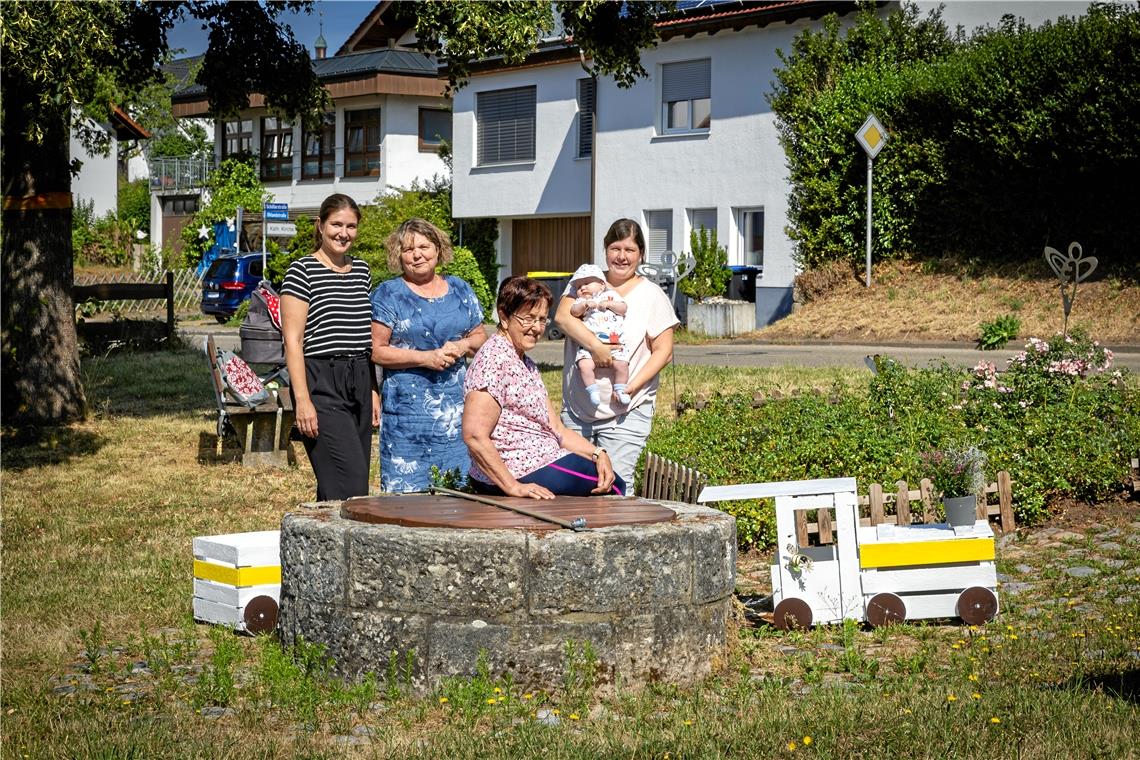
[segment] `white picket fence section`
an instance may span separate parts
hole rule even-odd
[[[174,277],[174,298],[176,311],[196,311],[201,301],[201,280],[193,269],[172,270]],[[78,286],[108,283],[118,284],[125,283],[149,283],[162,284],[165,280],[165,270],[146,273],[122,273],[106,275],[76,277],[74,284]],[[145,300],[123,300],[96,302],[96,311],[120,313],[124,314],[148,312],[166,309],[163,299],[147,299]]]

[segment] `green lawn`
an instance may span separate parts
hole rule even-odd
[[[581,685],[548,694],[523,694],[491,675],[449,684],[428,699],[406,697],[397,668],[363,684],[344,685],[326,676],[310,650],[286,657],[271,639],[241,638],[191,621],[191,540],[194,535],[274,528],[284,512],[313,495],[313,479],[299,447],[301,466],[289,471],[249,471],[214,457],[212,397],[200,354],[176,352],[89,359],[84,367],[93,415],[88,422],[27,439],[8,434],[3,440],[3,545],[0,692],[2,757],[186,758],[359,757],[829,757],[1119,758],[1136,756],[1140,717],[1140,508],[1128,502],[1065,537],[1039,530],[1010,541],[999,553],[999,568],[1016,586],[1001,595],[1003,612],[993,623],[976,630],[954,625],[906,625],[873,631],[849,624],[786,634],[739,614],[716,675],[694,689],[662,685],[601,700]],[[719,387],[768,391],[862,382],[857,374],[800,370],[716,370],[678,367],[677,391],[710,392]],[[764,558],[741,557],[740,590],[748,594],[764,592]],[[672,378],[666,370],[659,414],[667,414]],[[541,710],[559,710],[542,723],[533,717]]]

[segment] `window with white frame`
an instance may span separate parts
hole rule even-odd
[[[763,267],[764,261],[764,212],[763,208],[736,209],[736,219],[738,231],[738,250],[741,264]]]
[[[661,73],[661,126],[664,133],[709,130],[711,123],[711,59],[695,60],[662,64]]]
[[[711,233],[717,233],[717,213],[715,208],[705,208],[701,209],[690,209],[688,213],[691,230],[698,231],[702,226]]]
[[[477,93],[476,98],[477,164],[481,166],[535,161],[536,86],[529,86]]]
[[[579,113],[578,120],[578,147],[577,158],[592,157],[594,120],[596,101],[596,79],[592,77],[577,79],[577,101]]]
[[[646,239],[646,248],[645,255],[646,263],[657,265],[662,263],[664,252],[673,250],[672,243],[672,210],[648,210],[644,212],[646,223],[645,233]]]

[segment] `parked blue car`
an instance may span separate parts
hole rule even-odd
[[[235,313],[243,301],[249,298],[263,276],[262,254],[258,253],[233,254],[220,256],[211,263],[203,278],[202,289],[201,311],[205,314],[214,316],[219,323],[224,323]]]

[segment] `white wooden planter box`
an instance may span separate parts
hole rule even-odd
[[[193,611],[196,620],[225,625],[242,632],[259,633],[271,631],[276,625],[281,580],[279,542],[280,531],[253,532],[197,537],[193,539],[194,577]]]
[[[690,301],[687,310],[687,329],[693,334],[711,337],[732,337],[756,330],[756,319],[755,304],[747,301],[733,301],[718,299],[701,302]]]

